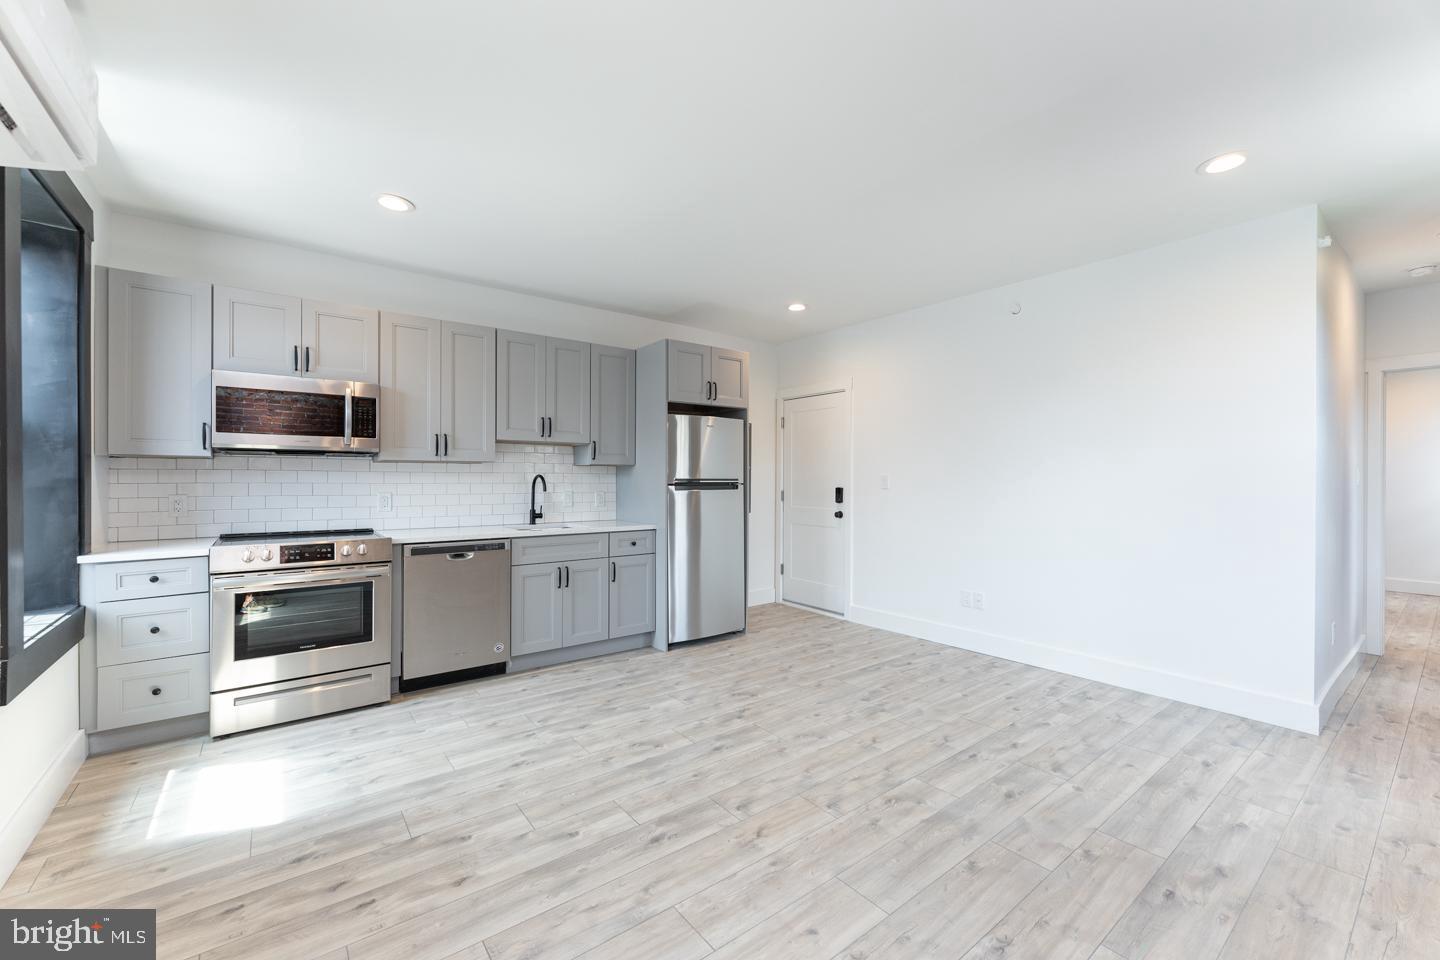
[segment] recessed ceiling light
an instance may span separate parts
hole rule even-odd
[[[385,209],[395,212],[409,212],[415,210],[415,204],[407,198],[393,194],[385,193],[377,196],[377,203]]]
[[[1437,269],[1440,269],[1440,265],[1432,264],[1427,264],[1414,267],[1409,270],[1409,276],[1413,278],[1420,278],[1428,276],[1436,272]]]
[[[806,304],[798,302],[790,303],[787,309],[791,312],[802,312],[807,309]]]
[[[1213,157],[1206,161],[1197,168],[1197,172],[1207,174],[1217,174],[1231,171],[1246,163],[1246,154],[1239,152],[1230,152]]]

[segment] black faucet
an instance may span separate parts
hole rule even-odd
[[[543,512],[536,509],[535,503],[536,497],[536,491],[535,484],[538,481],[542,490],[548,492],[548,487],[545,479],[543,475],[537,473],[532,480],[531,493],[531,505],[529,513],[529,521],[530,525],[535,525],[537,520],[543,518]]]

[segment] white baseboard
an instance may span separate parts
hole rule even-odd
[[[1440,581],[1422,580],[1391,577],[1387,577],[1385,581],[1386,592],[1400,592],[1436,596],[1440,596]]]
[[[1327,723],[1336,704],[1353,678],[1359,666],[1359,656],[1364,640],[1363,635],[1327,681],[1322,694],[1319,699],[1317,722],[1321,728]]]
[[[851,619],[863,624],[1009,660],[1032,665],[1313,734],[1320,732],[1318,705],[1125,662],[1062,649],[1035,642],[1011,638],[862,606],[851,606]]]
[[[748,594],[748,606],[756,606],[775,602],[775,592],[773,587],[751,589]]]
[[[0,832],[0,885],[4,884],[48,818],[86,758],[87,746],[85,732],[77,729]]]

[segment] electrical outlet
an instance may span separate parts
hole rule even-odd
[[[958,591],[959,601],[963,608],[972,608],[972,595],[970,591],[960,590],[962,591]]]
[[[594,494],[594,505],[596,508],[600,508],[604,507],[606,500],[605,491],[596,491]]]
[[[187,512],[187,498],[183,495],[176,495],[170,496],[170,509],[173,516],[181,516]]]
[[[556,492],[554,496],[554,503],[557,508],[562,509],[569,509],[573,508],[574,502],[573,490],[562,490]]]
[[[976,591],[971,594],[972,600],[972,608],[978,610],[985,610],[985,596],[983,592]]]
[[[378,497],[378,512],[382,514],[388,514],[393,513],[394,507],[393,494],[389,493],[381,493]]]

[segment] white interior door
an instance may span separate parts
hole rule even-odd
[[[850,508],[848,485],[848,406],[845,392],[784,400],[782,434],[783,600],[844,614],[848,573],[848,515]]]

